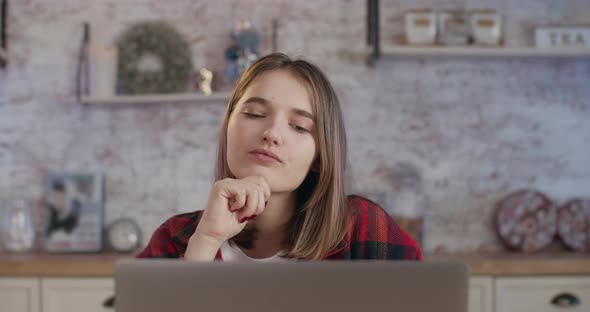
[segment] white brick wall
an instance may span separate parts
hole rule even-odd
[[[94,43],[111,44],[127,25],[139,20],[167,18],[190,40],[195,64],[223,71],[223,50],[227,42],[227,20],[250,16],[265,36],[262,44],[264,52],[270,49],[270,19],[277,17],[280,23],[278,46],[281,51],[303,56],[320,64],[331,78],[342,100],[348,133],[351,170],[358,190],[384,192],[391,188],[375,177],[400,161],[413,163],[421,170],[430,204],[426,220],[425,249],[432,251],[497,250],[500,246],[490,226],[494,200],[501,194],[522,187],[538,188],[559,201],[572,196],[590,196],[590,64],[587,59],[543,60],[509,59],[389,59],[373,69],[365,67],[361,53],[365,43],[365,1],[246,1],[130,0],[124,1],[34,0],[9,2],[9,47],[20,58],[0,72],[0,196],[20,194],[39,197],[41,193],[41,180],[46,170],[103,170],[106,175],[106,223],[124,215],[137,218],[146,237],[171,214],[202,208],[211,184],[217,129],[224,110],[224,102],[199,105],[169,104],[142,106],[80,106],[74,98],[74,78],[83,20],[91,23]],[[391,40],[402,32],[400,13],[409,8],[495,8],[506,16],[508,45],[530,44],[529,32],[534,23],[590,23],[590,4],[587,0],[465,1],[396,1],[382,1],[382,39]]]

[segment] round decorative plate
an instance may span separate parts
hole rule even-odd
[[[557,223],[558,229],[558,234],[560,238],[568,248],[578,251],[590,251],[590,199],[574,199],[565,203],[558,208],[558,219]]]
[[[540,192],[532,190],[521,190],[510,194],[498,201],[496,207],[495,224],[497,233],[503,242],[508,248],[528,252],[532,252],[540,250],[549,245],[555,236],[557,231],[557,210],[551,201],[547,196]]]

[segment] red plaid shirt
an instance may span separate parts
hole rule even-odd
[[[335,249],[331,250],[324,258],[324,260],[350,260],[373,259],[406,260],[422,260],[422,254],[419,245],[377,204],[363,197],[352,195],[348,197],[348,204],[352,211],[348,230],[344,238]],[[136,258],[180,258],[184,257],[188,241],[195,230],[202,213],[202,211],[182,214],[172,217],[165,222],[154,232],[148,245],[142,252],[138,254]],[[218,250],[216,260],[222,260],[221,254]]]

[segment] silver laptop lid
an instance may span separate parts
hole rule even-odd
[[[340,261],[283,263],[248,263],[194,262],[171,260],[145,260],[124,260],[117,263],[115,277],[116,299],[115,307],[118,312],[192,311],[249,312],[274,311],[296,312],[309,311],[366,311],[467,312],[468,269],[464,264],[455,262]]]

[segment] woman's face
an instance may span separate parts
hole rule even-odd
[[[242,178],[253,175],[264,176],[268,182],[272,192],[290,192],[298,188],[306,176],[317,154],[316,149],[316,127],[312,110],[311,95],[305,84],[298,80],[289,72],[285,70],[272,70],[262,74],[252,81],[235,107],[230,117],[227,132],[227,159],[230,170],[236,178]],[[274,154],[278,159],[262,155],[266,152]]]

